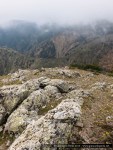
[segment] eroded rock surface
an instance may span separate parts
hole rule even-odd
[[[42,90],[33,91],[35,92],[31,93],[29,97],[23,101],[23,102],[9,117],[5,126],[5,130],[8,130],[6,131],[17,133],[23,129],[25,129],[25,128],[31,121],[35,119],[35,120],[39,118],[38,116],[38,112],[40,108],[50,101],[50,100],[47,94],[44,90],[40,89]]]
[[[112,136],[113,130],[113,105],[112,101],[113,89],[113,82],[112,77],[108,77],[105,75],[99,74],[97,75],[93,73],[86,71],[75,69],[69,69],[69,67],[65,67],[63,68],[43,68],[39,70],[19,70],[15,73],[9,75],[3,78],[2,76],[0,79],[1,84],[0,91],[0,149],[7,150],[9,147],[9,150],[23,150],[27,149],[32,150],[39,150],[43,149],[44,144],[56,144],[89,143],[97,143],[110,142]],[[57,148],[51,146],[44,148],[44,150],[49,150],[51,149],[56,150]]]
[[[21,99],[21,103],[15,111],[13,111],[9,117],[5,126],[5,131],[16,133],[21,133],[32,120],[36,120],[41,117],[38,115],[38,111],[43,107],[46,107],[46,104],[51,102],[52,101],[56,101],[62,98],[62,93],[67,93],[70,89],[70,85],[65,81],[58,79],[51,79],[46,77],[42,77],[36,79],[30,80],[26,82],[17,88],[17,92],[16,90],[15,93],[19,93],[19,91],[24,92],[28,92],[27,96],[25,97],[26,96],[22,93],[24,95],[24,99],[22,96]],[[18,95],[18,100],[16,104],[12,107],[10,111],[15,107],[15,105],[19,103],[20,102],[19,95],[20,94],[16,94],[17,97]],[[8,104],[8,100],[4,100],[7,102]]]
[[[76,125],[77,120],[79,120],[81,113],[81,108],[79,103],[78,100],[74,99],[67,99],[65,100],[64,100],[54,109],[48,112],[47,114],[36,121],[33,121],[26,129],[17,140],[13,143],[9,149],[10,150],[21,150],[26,148],[27,149],[33,149],[33,150],[37,149],[41,149],[41,146],[42,148],[44,144],[68,144],[68,139],[71,138],[72,130],[74,122]],[[50,149],[50,146],[49,148],[46,149]],[[54,147],[53,149],[55,149]]]
[[[17,106],[22,103],[22,101],[26,99],[30,94],[31,93],[36,90],[39,89],[39,83],[37,79],[33,79],[33,80],[28,81],[21,85],[12,85],[4,86],[0,88],[0,95],[2,96],[1,101],[2,108],[3,106],[5,110],[5,114],[4,112],[0,114],[1,115],[2,115],[0,123],[1,125],[3,121],[5,116],[10,114],[10,113],[17,108],[15,107],[19,107]]]

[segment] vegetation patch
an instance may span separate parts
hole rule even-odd
[[[12,144],[15,138],[14,136],[7,133],[4,134],[3,132],[0,132],[0,147],[1,147],[5,150],[10,144],[11,146],[11,142]],[[7,143],[10,142],[9,144]],[[8,145],[7,146],[7,144],[8,144]]]
[[[111,125],[107,124],[106,117],[111,116],[113,116],[113,106],[112,105],[108,105],[104,107],[101,107],[103,108],[99,110],[99,115],[95,117],[95,121],[94,124],[97,125],[97,126],[102,128],[103,132],[103,133],[100,138],[101,141],[111,143],[112,140],[113,142],[113,125]],[[113,121],[112,119],[111,121]]]
[[[62,99],[56,101],[54,100],[50,101],[46,106],[46,107],[39,110],[38,114],[41,115],[45,115],[49,110],[54,109],[60,102],[61,104]]]
[[[76,68],[86,70],[93,71],[94,73],[94,71],[98,72],[102,72],[104,70],[102,68],[95,64],[94,65],[90,64],[85,65],[79,64],[70,64],[69,68],[72,69],[72,68]]]
[[[22,81],[18,80],[14,80],[16,81],[12,81],[5,84],[6,85],[11,85],[18,84],[22,84]]]
[[[85,109],[91,109],[92,108],[92,104],[96,101],[95,100],[93,96],[88,96],[90,97],[84,98],[84,102],[82,108]]]

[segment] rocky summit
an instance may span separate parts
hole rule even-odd
[[[57,150],[59,144],[64,144],[63,147],[59,148],[64,150],[67,149],[71,150],[71,148],[65,147],[70,144],[87,144],[112,143],[113,139],[113,77],[106,75],[88,71],[77,69],[78,68],[71,69],[68,67],[59,68],[57,67],[55,68],[44,68],[33,70],[22,70],[20,69],[14,73],[11,73],[7,75],[0,76],[0,150]]]

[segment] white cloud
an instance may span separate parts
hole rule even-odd
[[[99,19],[107,19],[113,21],[113,7],[112,9],[113,4],[113,0],[0,0],[0,23],[6,22],[10,20],[22,20],[33,21],[38,23],[53,22],[70,24],[71,23],[86,22],[93,21]]]

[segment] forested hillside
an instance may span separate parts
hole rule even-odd
[[[46,67],[50,67],[70,65],[77,66],[91,65],[99,67],[106,71],[113,71],[113,63],[112,59],[113,53],[113,23],[104,20],[104,21],[95,22],[94,24],[86,25],[64,26],[66,27],[55,25],[47,25],[39,26],[33,23],[26,22],[20,21],[13,22],[13,23],[10,27],[0,29],[0,46],[2,50],[0,57],[4,58],[3,59],[0,64],[2,69],[1,70],[1,74],[9,72],[18,68],[24,68],[28,67],[33,68]],[[13,51],[9,49],[13,49],[18,52],[11,53]],[[4,52],[5,54],[6,57],[4,57]],[[11,54],[9,58],[9,53]],[[8,53],[7,50],[5,50],[8,49]]]
[[[0,50],[0,75],[10,73],[8,72],[12,72],[20,68],[29,68],[30,66],[33,62],[33,60],[25,55],[23,55],[11,49],[7,49],[3,48],[1,49]]]

